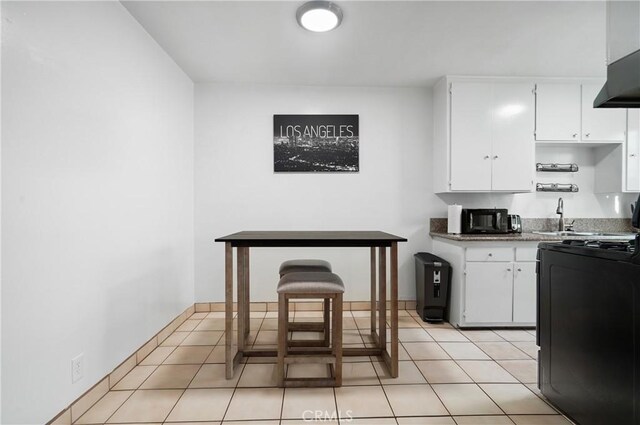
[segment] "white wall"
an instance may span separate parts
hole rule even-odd
[[[2,220],[0,219],[0,424],[2,421],[2,336],[2,274]],[[1,200],[2,192],[2,145],[1,141],[2,127],[2,119],[0,118],[0,218],[2,217],[2,204]],[[2,34],[3,24],[3,16],[2,9],[0,6],[0,34]],[[2,99],[2,82],[0,77],[0,99]],[[2,57],[0,54],[0,73],[2,68]],[[2,112],[2,103],[0,100],[0,117]]]
[[[410,241],[399,245],[400,299],[413,298],[413,253],[429,249],[428,218],[445,205],[430,190],[429,142],[432,130],[430,90],[415,88],[360,88],[198,84],[196,88],[195,125],[195,199],[196,301],[223,301],[224,253],[222,244],[214,244],[213,238],[244,230],[380,230],[407,237]],[[360,114],[360,172],[352,174],[290,174],[273,172],[273,114]],[[288,258],[320,256],[332,262],[335,270],[346,281],[346,300],[368,300],[368,249],[344,249],[311,249],[297,250],[253,249],[251,258],[252,300],[275,301],[278,263]]]
[[[204,84],[197,84],[195,114],[195,227],[196,301],[223,301],[223,246],[212,241],[216,237],[243,230],[348,229],[379,229],[410,238],[409,242],[400,246],[400,299],[414,299],[413,253],[431,249],[428,227],[429,218],[446,216],[446,204],[456,203],[472,208],[501,207],[530,218],[554,217],[558,196],[564,197],[566,217],[630,217],[629,203],[635,200],[635,194],[593,194],[595,159],[593,149],[537,148],[536,159],[543,162],[578,162],[581,168],[579,173],[567,175],[537,173],[540,182],[560,180],[579,184],[580,192],[576,194],[534,193],[520,194],[454,194],[434,195],[432,187],[432,103],[430,90],[413,88],[358,88]],[[287,113],[311,114],[334,113],[360,114],[360,174],[273,174],[272,115]],[[347,283],[347,300],[368,300],[368,253],[364,250],[282,250],[254,249],[251,259],[252,299],[256,301],[274,301],[278,263],[288,258],[317,256],[328,259]]]
[[[630,204],[637,199],[637,194],[624,194],[618,193],[594,194],[594,169],[598,158],[594,149],[585,147],[574,147],[538,146],[536,150],[536,162],[548,163],[552,162],[565,163],[578,163],[579,171],[575,173],[549,173],[539,172],[535,174],[536,182],[547,183],[574,183],[578,185],[580,191],[576,193],[532,193],[510,194],[487,193],[479,194],[442,194],[438,196],[448,204],[458,203],[465,208],[508,208],[511,213],[518,214],[528,218],[557,218],[556,211],[559,196],[563,198],[565,218],[631,218]],[[446,216],[446,211],[442,211],[441,216]]]
[[[193,84],[118,2],[2,2],[3,25],[2,44],[2,326],[2,423],[44,423],[100,379],[193,302]],[[71,358],[84,352],[85,379],[71,384]]]

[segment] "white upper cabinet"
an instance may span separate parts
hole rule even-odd
[[[623,144],[605,144],[595,149],[594,192],[601,193],[640,192],[640,109],[628,109],[626,140]]]
[[[436,192],[486,192],[490,191],[525,192],[533,190],[534,160],[534,147],[533,130],[535,117],[533,83],[527,83],[469,78],[450,81],[445,80],[436,86],[434,96],[434,128],[435,132],[434,153],[434,185]]]
[[[500,83],[493,85],[492,150],[492,190],[501,191],[526,191],[532,189],[534,153],[535,146],[532,135],[534,124],[534,98],[531,84],[515,83]]]
[[[541,141],[556,141],[579,140],[581,132],[581,92],[579,84],[571,83],[540,83],[536,85],[536,108],[535,131],[536,140]]]
[[[612,108],[593,108],[593,101],[604,84],[596,79],[489,77],[463,77],[449,76],[440,80],[433,88],[433,111],[434,134],[432,167],[434,191],[438,193],[455,192],[530,192],[534,190],[536,141],[545,144],[575,145],[594,148],[596,158],[594,192],[599,193],[640,191],[640,111]]]
[[[487,191],[491,190],[492,174],[492,110],[487,104],[492,97],[492,84],[483,83],[457,83],[451,89],[451,190]]]
[[[626,158],[624,158],[623,163],[626,163],[626,191],[633,192],[640,192],[640,110],[629,111],[629,124],[626,154]]]
[[[626,118],[626,109],[610,108],[593,108],[593,101],[602,87],[602,84],[582,84],[582,141],[601,141],[622,142],[625,140]]]
[[[581,84],[576,82],[562,83],[549,82],[536,84],[536,119],[535,132],[537,141],[621,142],[625,141],[626,117],[626,109],[593,108],[593,101],[603,84],[593,83],[587,83]]]

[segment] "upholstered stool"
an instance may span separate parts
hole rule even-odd
[[[342,380],[342,305],[344,289],[344,284],[338,275],[328,272],[297,272],[285,274],[280,280],[277,288],[279,305],[278,316],[278,350],[277,373],[279,386],[315,387],[320,386],[341,386]],[[311,299],[322,299],[332,304],[329,314],[324,317],[325,339],[329,333],[329,318],[332,322],[331,337],[331,347],[324,347],[324,341],[319,340],[317,345],[311,344],[312,341],[290,341],[288,335],[290,329],[289,318],[289,300],[294,298]],[[285,378],[285,364],[300,363],[315,363],[317,362],[329,364],[331,378]]]
[[[324,260],[314,259],[297,259],[293,260],[288,260],[284,262],[280,265],[279,271],[280,277],[281,277],[288,273],[295,272],[332,272],[332,268],[330,263]]]
[[[286,274],[300,272],[332,272],[331,264],[327,261],[318,259],[295,259],[285,261],[280,265],[279,274],[281,278]],[[324,332],[323,346],[329,347],[329,328],[328,324],[329,306],[329,300],[324,300],[323,311],[323,323],[305,321],[289,322],[289,331]]]

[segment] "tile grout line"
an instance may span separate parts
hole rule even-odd
[[[497,360],[493,358],[490,354],[484,351],[481,347],[476,345],[474,341],[469,340],[475,347],[479,349],[490,358],[484,361],[493,361],[501,367],[511,376],[519,382],[515,383],[483,383],[486,384],[519,385],[523,386],[530,392],[539,398],[536,394],[527,387],[526,384],[516,377],[514,376],[507,370],[499,364]],[[458,361],[464,359],[456,359],[450,356],[452,361],[456,364],[489,399],[511,420],[511,419],[504,409],[488,394],[476,380],[469,376],[466,372],[460,365]],[[512,343],[512,342],[505,339],[500,335],[496,333],[497,336],[504,339],[504,341],[508,343],[515,348],[522,352],[529,357],[527,353],[525,353]],[[545,404],[549,405],[545,400],[541,400],[546,403]],[[444,348],[440,347],[445,351]]]
[[[227,405],[220,421],[221,424],[224,423],[226,417],[228,413],[229,409],[239,387],[240,381],[245,371],[246,365],[249,359],[247,357],[246,361],[239,372],[238,380],[233,387],[233,390],[231,396]],[[262,327],[264,321],[264,317],[263,320],[258,328],[258,330],[256,333],[256,337],[254,341],[257,340],[258,335]],[[253,346],[256,344],[252,344],[252,348]],[[249,318],[250,323],[251,318]],[[266,318],[266,311],[265,316]]]
[[[459,365],[456,359],[440,345],[440,341],[435,340],[435,337],[434,341],[450,358],[450,360],[454,362],[472,382],[476,386],[484,392],[484,390],[477,384],[473,378],[469,376],[465,370]],[[429,384],[436,395],[451,417],[453,421],[457,423],[457,422],[453,416],[452,412],[447,407],[433,387]],[[494,400],[489,397],[490,400],[506,415],[506,414],[498,404]],[[428,383],[429,381],[423,373],[423,376]],[[481,349],[478,347],[472,341],[472,343],[476,348]],[[451,383],[448,385],[455,384],[456,383]],[[422,373],[419,367],[418,370]],[[434,337],[429,334],[432,338]],[[487,353],[488,358],[489,357]],[[414,362],[415,365],[415,359]]]
[[[451,355],[442,347],[438,341],[436,341],[442,350],[446,352],[450,357],[451,359],[456,365],[462,369],[465,374],[466,375],[471,379],[473,384],[481,390],[496,406],[505,416],[506,414],[500,405],[493,400],[484,390],[481,386],[476,383],[474,379],[469,376],[460,366],[457,362],[457,359],[456,359]],[[474,344],[476,343],[471,343],[488,357],[492,359],[488,354],[481,350],[482,349]]]
[[[550,407],[554,410],[554,413],[535,413],[529,414],[521,413],[524,415],[534,417],[542,415],[559,415],[564,418],[565,417],[560,414],[545,400],[528,387],[529,384],[521,381],[510,373],[511,372],[505,370],[509,376],[511,376],[518,381],[513,383],[497,382],[477,382],[472,378],[468,374],[460,365],[461,361],[469,360],[485,362],[493,362],[497,364],[503,369],[502,365],[499,364],[497,360],[492,357],[478,346],[475,341],[470,340],[466,341],[436,341],[428,331],[432,328],[418,327],[411,327],[411,326],[406,329],[420,329],[433,338],[433,341],[414,341],[419,343],[430,342],[435,342],[438,347],[446,353],[449,358],[456,366],[461,368],[464,374],[469,377],[474,385],[480,388],[483,393],[495,404],[505,417],[511,420],[510,416],[504,410],[480,385],[483,384],[500,384],[525,386],[529,392],[533,393],[538,398],[542,400],[544,404]],[[448,342],[460,343],[465,342],[470,343],[489,357],[486,359],[455,359],[442,347],[441,343],[450,343]],[[184,332],[188,334],[178,345],[172,347],[171,352],[157,365],[143,365],[142,362],[144,359],[133,367],[142,366],[155,366],[153,372],[142,381],[143,382],[133,389],[131,393],[108,418],[107,421],[113,417],[116,413],[132,396],[137,391],[141,390],[140,388],[149,378],[154,373],[158,370],[159,366],[165,365],[165,361],[180,347],[199,347],[199,345],[179,345],[194,332],[199,332],[195,328],[190,331],[180,331],[176,328],[172,333],[179,332]],[[199,363],[176,363],[176,365],[182,365],[187,364],[200,365],[198,371],[194,374],[186,388],[178,388],[183,391],[175,403],[170,410],[164,420],[166,421],[191,385],[198,374],[207,363],[206,362],[211,354],[220,344],[223,339],[224,332],[215,342],[203,362]],[[398,422],[398,417],[395,413],[385,389],[385,385],[382,381],[381,376],[375,368],[374,364],[378,357],[374,358],[374,356],[366,356],[369,358],[364,362],[357,362],[360,363],[368,363],[373,367],[378,383],[373,385],[374,386],[380,385],[383,390],[383,393],[390,407],[393,418],[396,423]],[[236,383],[233,388],[233,391],[221,420],[224,420],[228,413],[233,398],[236,394],[241,379],[245,372],[246,365],[248,362],[249,358],[245,358],[246,360],[240,371],[240,375]],[[458,423],[433,388],[432,384],[427,379],[423,372],[418,368],[420,374],[424,379],[426,383],[434,392],[437,398],[444,407],[447,412],[449,417],[454,421]],[[280,417],[278,421],[281,425],[287,421],[282,417],[284,410],[284,405],[287,389],[282,389],[282,399],[280,409]],[[523,353],[527,358],[521,360],[532,360],[536,361],[536,359],[531,359],[529,355],[513,343],[518,341],[510,341],[504,340],[501,342],[507,342],[517,350]],[[256,327],[257,331],[256,336],[262,330],[266,320],[266,313],[259,318],[253,318],[256,319],[260,319],[260,325]],[[365,346],[364,337],[361,331],[366,330],[370,332],[369,328],[363,329],[358,327],[356,321],[356,329],[358,332],[360,338]],[[111,387],[94,405],[103,399],[109,392],[130,391],[132,390],[115,390]],[[336,389],[334,387],[333,392],[333,399],[337,411],[338,406]],[[491,416],[494,414],[466,414],[458,416]],[[409,354],[409,359],[413,364],[413,366],[417,368],[417,361]],[[412,341],[399,341],[402,348],[405,352],[404,342],[414,342]],[[127,376],[132,371],[129,371],[119,382]],[[437,361],[437,359],[427,359],[431,362]],[[343,422],[339,416],[337,414],[339,423]],[[152,352],[144,358],[146,359],[154,352],[152,351]],[[461,333],[460,330],[454,328],[453,330]],[[520,415],[522,414],[517,412],[512,415]],[[417,321],[416,317],[412,317],[413,321]],[[255,419],[251,419],[247,424],[251,423]],[[184,320],[199,320],[187,318]],[[161,346],[159,343],[154,350]],[[89,408],[83,415],[84,416],[91,408]],[[410,384],[396,384],[398,385],[412,385]],[[502,338],[500,335],[496,334],[498,338]],[[166,388],[159,388],[155,390],[161,390]],[[80,420],[83,417],[81,416],[75,423]],[[205,319],[199,319],[200,323]],[[214,389],[218,387],[209,387]],[[263,387],[267,389],[272,387]],[[186,421],[178,421],[182,423]],[[396,385],[394,384],[387,384],[390,385]]]
[[[433,387],[433,386],[429,381],[422,371],[417,365],[415,360],[409,355],[411,361],[414,365],[418,371],[423,377],[427,383],[434,394],[445,409],[454,422],[456,422],[448,407],[447,407]]]
[[[206,363],[206,357],[204,361],[200,366],[200,367],[196,373],[193,376],[187,385],[184,389],[182,393],[177,399],[175,403],[167,414],[162,422],[164,423],[169,417],[174,410],[176,406],[177,406],[191,384],[197,375]]]
[[[110,381],[112,372],[108,374],[91,388],[88,390],[81,396],[73,402],[69,406],[66,410],[69,410],[71,416],[71,407],[80,400],[83,396],[87,394],[101,382],[106,379],[108,387],[106,393],[88,407],[76,421],[72,421],[72,425],[76,423],[90,410],[108,394],[112,391],[112,389],[134,369],[142,363],[151,353],[150,353],[140,362],[137,361],[137,352],[142,348],[140,348],[129,357],[128,357],[114,369],[114,371],[124,364],[130,357],[135,357],[136,363],[134,367],[130,370],[119,380],[112,387]],[[152,352],[160,346],[157,339],[159,334],[169,326],[174,321],[187,312],[190,307],[188,307],[178,316],[172,320],[169,324],[164,327],[150,339],[142,345],[143,347],[156,337],[156,346]],[[55,420],[63,414],[64,410],[55,417],[49,423]],[[180,325],[176,327],[176,329],[184,323],[189,318],[185,318]],[[136,390],[133,390],[132,394],[124,401],[126,402],[131,397]],[[124,402],[115,410],[117,411],[124,403]],[[107,420],[116,413],[114,412]],[[125,391],[124,389],[119,391]],[[172,334],[176,331],[175,329]]]
[[[168,347],[158,344],[158,346],[152,351],[133,368],[140,366],[156,366],[152,373],[147,376],[136,388],[132,390],[132,392],[122,404],[109,416],[105,422],[109,423],[108,422],[127,401],[138,391],[143,391],[146,390],[141,388],[148,379],[157,371],[158,371],[159,367],[163,365],[166,360],[180,345],[173,346],[173,348],[169,354],[164,358],[162,362],[157,365],[144,365],[142,364],[157,348],[162,347]],[[162,422],[166,420],[173,410],[179,401],[186,390],[186,387],[180,397],[176,401],[167,415]],[[173,388],[159,388],[155,389],[146,389],[149,390],[160,390],[164,389],[171,390],[176,390]],[[176,328],[170,335],[172,335],[176,332],[185,332],[177,330],[182,324]],[[193,380],[201,368],[196,373],[189,383],[190,384]],[[128,372],[118,383],[128,375],[131,371]],[[183,323],[183,325],[187,320],[191,320],[187,317]],[[193,332],[193,330],[188,332],[189,334],[185,339]],[[114,391],[124,391],[126,390],[112,390]],[[109,389],[108,393],[113,389]],[[185,340],[183,339],[180,343],[181,343]],[[200,365],[202,366],[204,363]]]
[[[131,390],[131,394],[123,401],[123,403],[118,406],[111,415],[110,414],[104,422],[106,424],[111,417],[124,405],[135,392],[137,390]],[[111,390],[109,390],[108,392],[95,403],[82,415],[74,422],[72,422],[72,425],[77,423],[90,411],[94,406],[111,392]],[[119,391],[123,391],[125,390],[121,390]]]

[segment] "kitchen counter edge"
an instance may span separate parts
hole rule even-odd
[[[558,236],[535,234],[537,233],[524,232],[521,234],[494,234],[488,235],[466,234],[452,234],[437,232],[430,232],[430,237],[464,242],[469,241],[475,241],[498,242],[506,241],[511,242],[531,242],[560,241],[568,239],[585,239],[585,237],[571,236]]]

